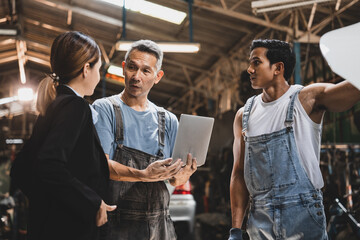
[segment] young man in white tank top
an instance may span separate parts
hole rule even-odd
[[[295,61],[295,56],[288,43],[277,40],[253,40],[248,71],[253,89],[263,89],[262,94],[248,100],[247,104],[237,112],[234,121],[234,142],[233,146],[234,162],[230,185],[232,217],[232,227],[229,240],[235,240],[242,239],[241,228],[248,203],[250,207],[247,225],[247,231],[251,239],[327,239],[326,228],[326,220],[323,207],[321,189],[324,185],[319,165],[321,139],[322,121],[325,111],[341,112],[350,108],[360,100],[360,92],[346,80],[338,84],[322,83],[316,83],[303,87],[299,85],[289,85],[288,81],[293,72]]]

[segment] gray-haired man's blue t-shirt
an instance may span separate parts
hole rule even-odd
[[[114,98],[121,108],[124,125],[124,140],[123,145],[154,155],[158,153],[159,148],[158,137],[158,117],[156,105],[149,101],[148,110],[139,112],[126,105],[120,98],[120,94]],[[92,105],[98,113],[98,119],[95,125],[104,151],[108,155],[110,159],[113,159],[115,150],[117,145],[115,142],[116,124],[114,109],[110,101],[104,98],[95,101]],[[165,120],[166,124],[165,129],[165,143],[164,152],[165,158],[171,157],[174,145],[178,127],[178,121],[175,115],[170,112],[165,110]]]

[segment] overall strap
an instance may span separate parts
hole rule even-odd
[[[164,155],[163,148],[164,150],[165,144],[165,110],[161,107],[157,107],[158,123],[158,135],[159,147],[159,151],[158,156],[159,156],[163,157]]]
[[[294,104],[297,96],[302,89],[303,88],[299,89],[294,93],[290,96],[290,102],[288,106],[287,111],[285,122],[286,127],[291,127],[293,123],[294,108]]]
[[[123,141],[124,141],[124,129],[123,125],[122,114],[121,109],[119,103],[113,98],[115,97],[108,97],[107,99],[112,103],[114,110],[115,115],[116,133],[116,138],[115,136],[116,142]]]
[[[257,95],[255,95],[248,99],[244,107],[244,110],[242,118],[242,133],[244,137],[247,129],[248,125],[248,121],[253,104],[254,100],[256,96]]]

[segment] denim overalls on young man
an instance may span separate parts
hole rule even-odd
[[[169,206],[170,196],[164,181],[152,182],[130,182],[110,181],[110,204],[117,204],[116,210],[112,212],[108,212],[109,219],[107,240],[171,240],[176,239],[176,236],[172,221],[170,217],[168,206]],[[124,141],[124,131],[122,112],[118,103],[110,97],[109,99],[113,106],[116,119],[116,140],[117,146],[113,160],[130,167],[138,169],[144,169],[151,163],[163,158],[163,153],[165,133],[165,113],[162,108],[158,108],[159,150],[157,156],[146,153],[139,150],[127,147],[122,144]]]
[[[327,239],[326,228],[326,221],[322,199],[322,194],[321,190],[315,189],[308,177],[301,163],[294,136],[293,122],[294,120],[294,103],[300,90],[297,90],[290,98],[285,121],[286,128],[272,133],[249,137],[247,134],[248,121],[252,106],[255,96],[249,99],[244,108],[242,125],[245,144],[244,176],[246,184],[250,197],[250,206],[247,225],[247,231],[251,239],[293,239],[320,240]]]

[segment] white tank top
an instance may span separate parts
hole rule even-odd
[[[321,189],[324,185],[322,176],[319,165],[320,163],[320,150],[321,142],[322,122],[318,124],[312,121],[301,104],[297,95],[294,106],[294,130],[295,140],[300,157],[300,161],[306,172],[310,180],[316,189]],[[297,85],[291,85],[287,92],[278,99],[272,102],[265,103],[262,99],[262,94],[255,97],[248,122],[247,136],[251,137],[274,132],[286,128],[285,123],[287,108],[290,101],[290,96],[303,86]]]

